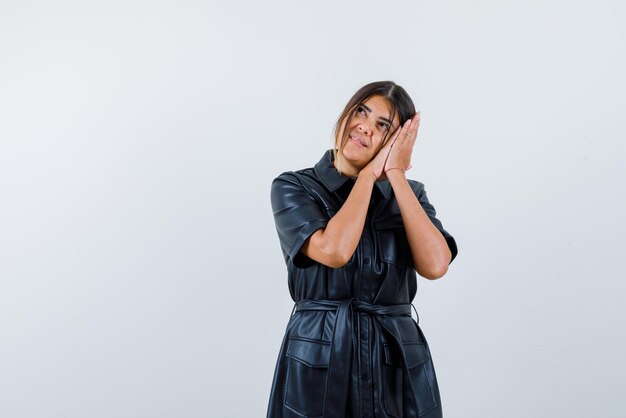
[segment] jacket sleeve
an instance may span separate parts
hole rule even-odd
[[[271,188],[271,203],[275,224],[284,258],[288,266],[290,262],[295,266],[303,268],[311,265],[316,262],[299,251],[307,238],[317,230],[326,226],[328,221],[321,207],[305,188],[293,172],[284,172],[272,181]]]
[[[444,237],[448,245],[451,252],[451,259],[449,264],[453,261],[458,253],[457,245],[455,240],[453,236],[447,231],[443,227],[442,223],[436,216],[436,211],[433,205],[429,201],[423,184],[418,182],[418,190],[417,194],[418,200],[422,206],[424,210],[429,217],[431,221],[442,234]]]

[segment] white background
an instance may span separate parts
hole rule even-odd
[[[330,146],[333,123],[352,94],[367,82],[390,79],[407,88],[423,117],[408,177],[424,182],[441,221],[457,240],[460,253],[445,277],[432,282],[420,277],[416,306],[433,354],[446,418],[622,417],[626,344],[624,334],[626,279],[625,213],[626,9],[622,1],[430,1],[352,2],[5,1],[0,1],[0,417],[131,418],[248,418],[264,416],[279,347],[292,306],[269,200],[270,181],[283,171],[312,167]]]

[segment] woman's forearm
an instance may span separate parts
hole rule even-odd
[[[436,279],[442,277],[447,271],[451,256],[450,250],[444,237],[431,221],[419,202],[407,180],[402,170],[389,170],[386,174],[392,186],[400,209],[416,271],[423,277],[430,279]]]
[[[322,235],[322,242],[326,252],[336,254],[342,265],[347,263],[354,253],[361,238],[368,210],[373,188],[376,179],[369,173],[362,171],[358,177],[347,199],[344,203],[341,208],[329,221]]]

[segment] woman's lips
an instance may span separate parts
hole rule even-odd
[[[356,137],[351,135],[349,136],[350,140],[359,145],[363,147],[366,147],[365,142],[361,139],[358,137]]]

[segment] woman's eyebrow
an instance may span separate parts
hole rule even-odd
[[[380,119],[389,123],[391,127],[393,125],[391,121],[387,118],[380,116],[379,115],[379,119]],[[371,113],[371,109],[369,107],[362,103],[361,106],[370,113]]]

